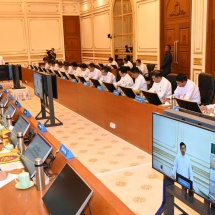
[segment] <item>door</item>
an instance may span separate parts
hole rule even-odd
[[[164,0],[162,7],[162,15],[163,13],[162,19],[161,26],[163,30],[161,38],[161,64],[164,58],[165,52],[164,54],[164,49],[166,45],[171,45],[171,53],[173,58],[172,62],[171,71],[173,73],[185,73],[189,78],[190,74],[190,59],[191,39],[190,41],[191,35],[190,29],[191,17],[191,0]]]
[[[74,62],[81,63],[81,51],[80,32],[80,25],[79,16],[63,16],[63,20],[64,36],[65,55],[65,60],[69,62]]]

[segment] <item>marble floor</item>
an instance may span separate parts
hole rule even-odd
[[[63,122],[63,126],[51,127],[47,129],[52,135],[62,143],[66,144],[71,149],[75,156],[77,158],[98,178],[116,195],[137,215],[148,215],[155,214],[159,207],[162,201],[162,182],[163,176],[152,168],[152,156],[129,143],[107,131],[83,117],[56,102],[55,103],[55,114],[57,118]],[[31,100],[26,100],[21,102],[22,106],[31,112],[32,116],[36,116],[40,109],[40,103],[39,98],[34,95],[31,88]],[[179,205],[190,214],[198,214],[188,209],[179,201]],[[175,214],[180,214],[180,212],[175,208]]]

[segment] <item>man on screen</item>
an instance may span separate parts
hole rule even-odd
[[[193,175],[192,166],[189,158],[186,154],[186,147],[185,143],[181,142],[180,145],[180,152],[176,157],[174,163],[173,171],[172,174],[172,178],[176,179],[176,173],[177,173],[192,181],[193,181]]]

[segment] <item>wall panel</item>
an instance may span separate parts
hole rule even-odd
[[[60,14],[60,4],[56,3],[28,3],[27,6],[27,13],[32,14],[45,14],[47,15]]]
[[[6,14],[23,14],[24,12],[24,4],[21,2],[0,2],[0,13],[1,15]]]
[[[85,17],[81,18],[80,22],[81,28],[81,34],[82,48],[83,50],[88,49],[92,49],[93,47],[93,31],[92,18],[90,15],[89,17]]]

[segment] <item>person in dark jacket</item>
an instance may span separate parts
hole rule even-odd
[[[162,71],[163,77],[165,77],[169,74],[171,73],[171,69],[172,57],[171,52],[170,54],[171,47],[170,45],[166,45],[165,49],[165,53],[166,53],[161,67],[160,70]]]

